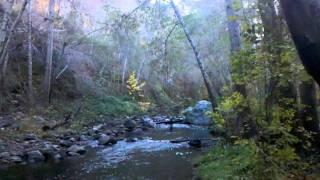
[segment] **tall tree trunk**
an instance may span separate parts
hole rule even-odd
[[[226,12],[228,20],[228,28],[230,43],[231,57],[238,53],[241,49],[241,44],[240,25],[237,14],[236,13],[233,6],[234,2],[234,0],[225,0],[226,6]],[[241,134],[241,130],[243,127],[247,127],[244,132],[245,137],[246,136],[254,136],[256,133],[256,126],[252,118],[250,118],[250,113],[251,111],[249,106],[247,106],[240,112],[239,112],[235,122],[236,134],[239,135]],[[239,93],[245,98],[247,97],[247,93],[245,84],[240,84],[236,82],[234,84],[234,90]],[[240,67],[236,69],[231,70],[236,74],[242,77],[243,73],[243,67]]]
[[[54,27],[54,18],[55,14],[54,10],[55,0],[50,0],[49,3],[49,8],[48,23],[49,21],[48,30],[47,48],[46,63],[45,71],[44,84],[44,89],[45,101],[48,103],[50,103],[51,86],[52,70],[52,65],[53,49],[53,45]]]
[[[271,123],[273,114],[273,109],[277,99],[276,94],[277,87],[279,83],[279,77],[276,76],[278,68],[277,61],[280,61],[281,48],[279,46],[283,39],[282,36],[282,30],[280,20],[276,12],[275,5],[273,0],[258,0],[258,7],[262,22],[264,30],[264,34],[263,41],[264,50],[270,54],[269,58],[268,69],[266,73],[266,77],[269,77],[269,81],[266,86],[266,97],[265,101],[266,121]]]
[[[4,40],[1,45],[0,54],[0,65],[2,65],[2,71],[0,79],[0,85],[3,89],[5,79],[6,69],[8,61],[7,57],[8,57],[7,51],[13,35],[13,33],[20,20],[28,2],[28,0],[24,0],[22,4],[22,6],[18,13],[18,14],[13,23],[10,27],[6,34],[6,36]],[[7,22],[2,22],[5,24],[7,24]],[[9,3],[8,5],[13,5]],[[9,10],[11,12],[12,10],[13,9]],[[9,9],[11,8],[9,7],[8,7]],[[7,11],[6,15],[8,13]]]
[[[300,114],[300,118],[305,121],[303,121],[303,125],[305,129],[314,133],[314,138],[316,141],[319,147],[320,147],[320,132],[318,114],[317,110],[316,93],[316,88],[314,83],[313,80],[309,80],[302,83],[300,87],[301,95],[301,103],[303,108],[301,109]]]
[[[7,68],[9,59],[9,55],[7,52],[3,63],[3,65],[1,71],[1,77],[2,75],[1,82],[2,83],[0,83],[3,88],[5,85],[5,79],[7,71]]]
[[[140,80],[142,75],[143,70],[146,60],[146,55],[144,55],[142,62],[140,64],[137,75],[137,82],[139,83]]]
[[[5,0],[3,4],[4,12],[1,26],[0,37],[0,51],[2,54],[7,37],[9,25],[10,17],[12,12],[13,0]],[[0,66],[3,62],[0,61]]]
[[[126,82],[125,81],[126,74],[127,68],[128,57],[126,53],[125,56],[122,69],[122,75],[121,82],[122,80],[121,84],[122,82],[122,87],[125,87]]]
[[[200,56],[198,49],[196,48],[194,43],[187,28],[181,15],[178,9],[174,3],[173,0],[171,0],[170,3],[172,7],[174,10],[176,16],[183,29],[186,36],[191,46],[197,62],[200,70],[202,74],[205,85],[209,96],[209,98],[212,104],[213,110],[217,107],[217,103],[212,91],[213,89],[213,87],[208,76],[201,59]]]
[[[290,32],[293,40],[295,44],[301,60],[308,73],[315,79],[318,84],[320,84],[320,15],[320,2],[317,0],[279,0]],[[302,108],[300,113],[303,124],[306,129],[312,132],[317,133],[314,136],[316,144],[320,149],[320,131],[319,118],[317,113],[316,92],[316,88],[311,80],[310,81],[302,82],[301,89],[301,100]]]
[[[240,51],[241,47],[241,42],[240,29],[240,25],[238,21],[238,16],[237,16],[233,7],[234,0],[225,0],[226,6],[226,12],[228,20],[228,30],[230,38],[230,42],[231,54],[237,53]]]
[[[168,46],[170,38],[172,34],[176,28],[178,24],[176,23],[175,23],[171,30],[169,32],[164,42],[164,52],[163,65],[165,76],[165,87],[167,87],[169,82],[170,70],[170,63],[168,57]]]
[[[33,67],[33,58],[32,41],[32,0],[29,0],[28,15],[28,95],[29,101],[32,106],[33,103]]]
[[[317,108],[317,100],[316,95],[317,97],[316,89],[317,91],[316,85],[313,80],[309,80],[301,83],[300,87],[301,97],[301,108],[299,112],[299,117],[302,121],[299,122],[299,125],[302,126],[308,131],[312,133],[313,141],[313,145],[316,147],[320,148],[320,133],[319,118]],[[300,135],[302,134],[297,134]]]
[[[18,24],[22,16],[28,2],[28,0],[24,0],[24,1],[20,10],[16,18],[13,23],[10,27],[6,37],[0,50],[1,54],[0,59],[0,64],[3,63],[4,60],[6,56],[7,50],[12,38],[13,32]]]
[[[122,61],[123,61],[121,76],[121,85],[120,89],[123,91],[126,86],[126,81],[125,81],[127,69],[128,60],[129,48],[129,38],[128,29],[125,27],[120,26],[119,28],[120,50],[121,56],[120,56]],[[123,50],[120,49],[122,48]]]
[[[280,0],[283,12],[289,29],[303,64],[308,72],[317,82],[320,86],[320,23],[320,0]]]
[[[4,12],[2,21],[1,25],[0,38],[0,56],[4,53],[6,53],[6,57],[7,56],[7,52],[4,52],[3,51],[7,38],[8,31],[10,18],[12,12],[13,0],[6,0],[8,1],[4,1],[3,6]],[[2,60],[0,60],[0,67],[3,67],[1,68],[0,77],[0,92],[3,93],[4,91],[4,84],[5,74],[3,69],[6,69],[6,59]]]

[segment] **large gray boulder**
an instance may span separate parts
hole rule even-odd
[[[187,123],[198,125],[210,125],[214,122],[213,121],[211,117],[207,115],[207,112],[211,112],[212,110],[212,106],[211,102],[204,100],[197,102],[197,104],[193,107],[189,107],[182,112],[185,117],[186,124]]]

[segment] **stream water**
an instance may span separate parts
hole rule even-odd
[[[80,180],[103,179],[118,180],[127,179],[170,180],[185,180],[192,179],[193,175],[193,162],[208,149],[211,143],[207,141],[204,148],[197,148],[191,147],[186,143],[170,143],[170,140],[178,138],[207,138],[210,136],[207,129],[203,127],[180,125],[175,125],[172,127],[162,125],[143,134],[143,137],[135,142],[120,141],[113,146],[102,148],[93,148],[84,155],[80,157],[68,159],[56,164],[50,163],[35,165],[29,165],[12,167],[4,171],[0,172],[0,179],[19,179],[34,180],[49,179]],[[91,146],[95,146],[95,142],[91,142]],[[128,137],[132,136],[130,133]]]

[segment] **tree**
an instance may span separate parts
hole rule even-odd
[[[33,71],[32,49],[32,0],[29,0],[28,15],[28,96],[30,104],[34,103],[33,102],[33,77],[32,75]]]
[[[241,42],[240,27],[239,18],[237,14],[234,6],[236,1],[232,0],[226,0],[226,11],[228,22],[228,29],[230,42],[231,58],[231,59],[236,58],[236,55],[240,52],[241,48]],[[252,118],[250,118],[250,106],[246,106],[242,109],[241,109],[236,118],[235,122],[236,134],[240,135],[241,129],[240,131],[240,126],[242,126],[246,123],[247,123],[249,128],[247,132],[244,133],[249,135],[247,136],[252,136],[256,134],[256,128]],[[246,85],[242,82],[235,81],[234,84],[234,90],[239,93],[245,98],[247,98],[247,96]],[[240,67],[232,68],[232,73],[237,76],[243,76],[243,72],[244,70],[242,66],[240,64]]]
[[[291,34],[302,63],[309,74],[315,79],[318,84],[320,84],[320,24],[320,13],[320,2],[316,0],[303,1],[301,0],[280,0],[282,8],[287,24],[289,30]],[[320,134],[319,119],[317,111],[316,100],[316,89],[314,84],[312,80],[306,80],[300,85],[301,91],[301,103],[303,107],[300,111],[300,117],[303,122],[303,126],[308,130],[315,133],[315,139],[317,143],[318,147],[320,147]]]
[[[127,88],[129,95],[129,96],[133,98],[133,100],[140,100],[144,97],[142,93],[143,91],[143,89],[142,89],[145,84],[144,82],[140,83],[139,83],[135,73],[134,71],[129,77],[129,78],[126,83]]]
[[[266,97],[265,101],[266,117],[267,122],[272,123],[273,114],[273,108],[278,102],[281,97],[279,96],[283,95],[283,97],[292,97],[292,93],[287,93],[285,88],[281,89],[279,86],[280,82],[279,72],[281,71],[282,66],[280,62],[281,61],[282,45],[284,41],[283,27],[281,21],[281,16],[277,15],[276,8],[275,4],[273,0],[258,0],[258,7],[262,23],[263,29],[263,51],[268,54],[267,61],[266,78],[270,81],[266,83]]]
[[[212,91],[213,89],[212,83],[211,82],[208,76],[201,59],[200,56],[200,54],[193,41],[188,30],[180,13],[178,9],[174,3],[173,0],[170,1],[171,6],[173,9],[178,20],[178,21],[182,27],[184,32],[193,51],[198,65],[202,75],[210,100],[212,104],[213,110],[217,107],[217,103]]]
[[[50,0],[48,10],[49,8],[48,23],[49,23],[47,32],[48,32],[47,46],[46,65],[45,69],[44,86],[44,90],[45,100],[48,102],[46,103],[50,103],[51,84],[52,72],[52,67],[53,49],[53,45],[54,27],[54,18],[55,14],[54,10],[55,0]]]
[[[5,0],[3,4],[4,12],[1,26],[0,37],[0,41],[1,53],[2,53],[4,46],[6,42],[8,31],[9,24],[10,18],[12,12],[13,0]],[[0,62],[0,66],[2,64],[1,60]]]
[[[240,51],[241,47],[240,27],[237,14],[236,14],[233,6],[235,1],[233,0],[225,0],[226,4],[226,12],[228,20],[228,30],[230,38],[230,41],[231,53],[236,53]]]
[[[0,79],[0,84],[3,88],[4,84],[5,76],[7,67],[8,59],[9,61],[8,52],[8,48],[10,43],[15,29],[18,24],[19,23],[25,9],[28,2],[28,0],[25,0],[23,1],[21,9],[19,11],[17,16],[10,27],[7,32],[4,32],[6,29],[7,28],[10,17],[9,16],[11,15],[13,2],[9,0],[6,5],[5,15],[2,30],[3,30],[0,37],[1,41],[0,58],[0,64],[2,67],[2,71]]]
[[[284,15],[293,40],[299,53],[301,60],[307,71],[317,82],[320,86],[320,23],[320,2],[317,0],[280,0]]]

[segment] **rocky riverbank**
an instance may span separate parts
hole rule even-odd
[[[16,119],[9,117],[2,118],[1,124],[2,122],[1,132],[2,134],[11,133],[21,134],[14,138],[3,138],[0,142],[0,167],[5,168],[13,165],[26,164],[53,162],[57,163],[68,158],[76,158],[86,153],[91,148],[96,148],[108,146],[112,146],[120,140],[124,140],[128,142],[133,142],[142,137],[144,133],[155,127],[157,123],[172,122],[180,122],[185,120],[181,117],[156,116],[154,117],[145,116],[139,117],[126,117],[128,118],[110,120],[104,123],[93,125],[79,132],[69,129],[58,129],[54,131],[36,133],[22,132],[19,127],[20,125],[14,120]],[[130,132],[130,136],[126,135]]]

